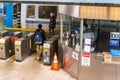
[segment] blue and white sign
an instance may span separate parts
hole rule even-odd
[[[110,35],[110,39],[120,39],[120,33],[118,32],[111,32]]]
[[[110,40],[110,44],[109,42],[110,46],[119,46],[119,40]]]
[[[3,14],[4,13],[3,8],[0,8],[0,14]]]
[[[120,50],[114,49],[110,49],[110,55],[115,56],[120,56]]]

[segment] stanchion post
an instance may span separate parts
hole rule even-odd
[[[62,40],[63,29],[63,25],[62,14],[60,14],[60,42],[64,42]]]
[[[80,64],[81,66],[80,62],[80,58],[81,60],[80,56],[82,52],[83,47],[82,49],[83,41],[83,19],[81,19],[80,22],[80,51],[78,59],[78,76],[77,80],[79,80],[80,74]]]

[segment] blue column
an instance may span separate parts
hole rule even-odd
[[[13,27],[13,3],[4,3],[5,9],[6,14],[5,12],[4,22],[4,25],[7,27]]]

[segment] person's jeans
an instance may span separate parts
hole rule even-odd
[[[41,43],[40,45],[36,45],[37,58],[37,60],[40,60],[40,56],[44,54],[42,54],[43,52],[43,45]]]
[[[53,35],[54,35],[54,31],[55,25],[50,25],[49,28],[49,33]]]

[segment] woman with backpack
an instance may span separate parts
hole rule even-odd
[[[37,59],[38,60],[40,60],[40,56],[44,55],[42,54],[43,50],[43,44],[46,39],[45,31],[42,29],[42,24],[39,24],[38,27],[39,28],[35,31],[34,36],[34,40],[36,45]]]

